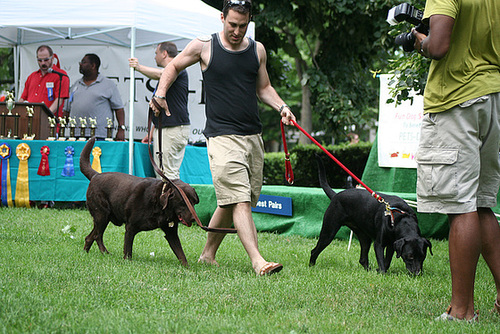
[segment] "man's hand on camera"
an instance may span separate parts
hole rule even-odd
[[[415,41],[414,46],[415,50],[422,55],[422,56],[427,57],[424,52],[423,45],[424,40],[428,37],[425,34],[421,33],[414,28],[411,29],[412,33],[415,37]]]

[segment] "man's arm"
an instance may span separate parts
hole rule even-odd
[[[194,39],[188,44],[184,50],[180,53],[166,66],[161,75],[155,96],[159,96],[161,98],[153,97],[160,106],[160,107],[164,109],[167,116],[171,116],[165,99],[167,90],[176,79],[178,74],[183,70],[201,60],[201,55],[204,45],[206,42],[199,39]],[[151,101],[150,105],[156,115],[160,111]]]
[[[137,58],[129,58],[129,66],[133,68],[137,71],[143,74],[147,77],[154,80],[159,80],[161,76],[163,69],[150,67],[139,64],[139,62]]]
[[[414,46],[415,49],[424,56],[432,59],[439,60],[443,58],[446,54],[448,52],[451,40],[451,36],[455,20],[451,17],[446,15],[431,15],[429,22],[429,35],[427,36],[413,29],[412,32],[415,35],[416,39]]]
[[[124,112],[124,108],[114,109],[118,124],[118,128],[117,133],[115,139],[118,141],[124,141],[125,137],[125,135],[124,130],[119,126],[124,125],[125,116]],[[130,131],[130,135],[132,136],[132,131]]]
[[[57,115],[57,108],[62,106],[63,104],[64,106],[65,98],[56,98],[49,108],[50,111],[55,115]]]
[[[281,113],[282,120],[284,124],[289,125],[291,120],[297,120],[293,114],[290,109],[281,98],[271,84],[266,67],[267,59],[267,55],[264,47],[261,43],[257,42],[257,51],[259,59],[260,66],[259,67],[257,81],[257,95],[261,101],[273,108]]]

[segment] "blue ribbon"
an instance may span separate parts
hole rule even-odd
[[[66,177],[70,177],[75,175],[73,157],[75,149],[71,146],[67,146],[65,149],[65,153],[66,157],[65,164],[62,171],[61,175]]]
[[[8,173],[8,159],[10,158],[12,151],[10,145],[6,143],[2,143],[0,146],[0,168],[1,172],[0,176],[1,180],[1,201],[3,206],[8,206],[8,187],[10,185],[7,179]]]

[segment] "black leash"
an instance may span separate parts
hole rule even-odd
[[[162,169],[159,168],[154,160],[152,152],[151,143],[151,136],[150,136],[152,120],[152,114],[155,112],[149,107],[148,118],[148,147],[149,157],[152,165],[154,169],[162,179],[163,183],[168,183],[176,189],[180,194],[189,210],[193,216],[199,227],[208,232],[223,233],[237,233],[237,229],[227,228],[214,228],[202,225],[202,224],[193,206],[187,197],[183,190],[178,187],[164,174]],[[164,110],[153,97],[152,99],[153,103],[158,110],[161,110],[158,114],[158,125],[157,129],[158,133],[159,149],[158,155],[160,159],[160,166],[162,166],[162,157],[163,155],[161,143],[162,139],[162,132],[161,119],[163,115]]]

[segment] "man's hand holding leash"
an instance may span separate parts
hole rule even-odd
[[[291,111],[288,105],[284,104],[279,108],[280,115],[282,118],[282,120],[283,124],[288,125],[293,125],[291,121],[291,120],[296,121],[296,119],[294,115]]]
[[[154,95],[149,104],[153,111],[155,116],[158,117],[160,113],[160,112],[164,110],[166,115],[169,116],[171,115],[166,100],[167,99],[163,96]]]

